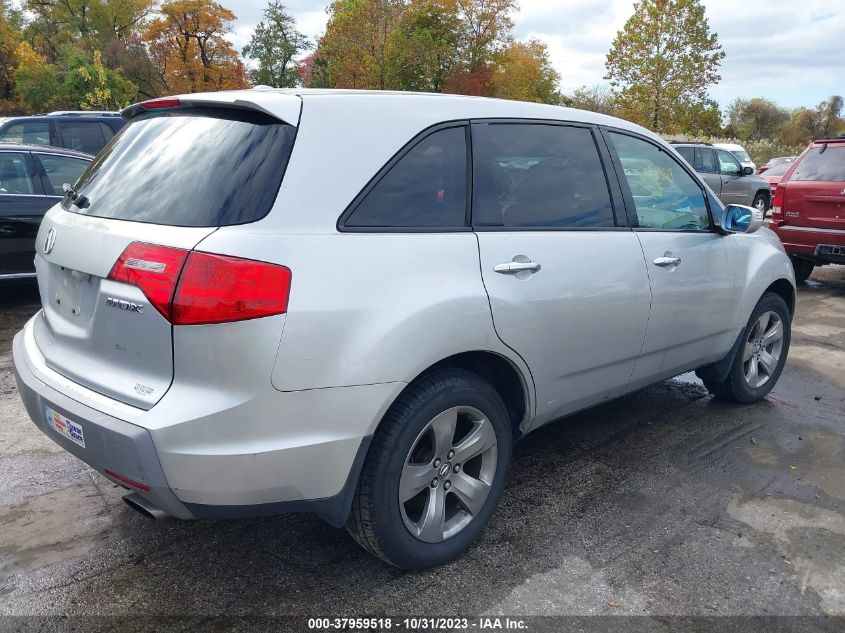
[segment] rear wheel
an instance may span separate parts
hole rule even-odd
[[[718,398],[741,403],[751,403],[761,400],[770,392],[781,375],[788,353],[791,336],[791,315],[783,298],[773,293],[766,293],[759,301],[752,314],[745,330],[745,339],[725,380],[721,382],[705,380],[705,387]]]
[[[409,387],[392,407],[379,427],[366,460],[346,528],[362,547],[385,562],[404,569],[419,569],[443,564],[462,554],[486,526],[502,493],[510,459],[512,433],[506,408],[501,398],[492,386],[474,374],[460,369],[438,371],[423,377]]]
[[[807,260],[796,257],[790,257],[793,267],[796,280],[797,283],[804,283],[810,276],[815,266],[813,263]]]

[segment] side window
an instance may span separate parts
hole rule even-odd
[[[105,140],[101,131],[99,122],[95,121],[69,121],[59,123],[64,146],[71,149],[94,155],[98,153],[102,149],[105,144]]]
[[[717,150],[720,170],[721,173],[727,175],[739,175],[742,170],[740,163],[737,160],[732,154],[724,150]]]
[[[465,127],[455,127],[436,131],[419,141],[392,166],[366,195],[345,220],[344,225],[349,227],[394,228],[457,228],[466,226],[467,194],[467,156]]]
[[[0,195],[8,194],[25,195],[35,195],[35,191],[33,185],[27,166],[25,154],[12,152],[0,152]]]
[[[475,124],[473,131],[475,174],[474,183],[475,197],[473,225],[481,227],[591,228],[616,226],[604,171],[592,133],[589,129],[561,125],[510,123]]]
[[[106,123],[103,122],[99,122],[99,126],[105,142],[107,143],[115,134],[114,130]]]
[[[696,169],[698,169],[698,164],[697,157],[698,151],[693,147],[680,147],[676,148],[677,152],[692,166]]]
[[[50,138],[49,121],[25,121],[18,123],[12,124],[0,134],[0,142],[5,143],[15,143],[31,145],[50,146]]]
[[[710,223],[704,193],[699,185],[669,153],[646,141],[626,135],[612,132],[609,135],[618,154],[634,203],[639,227],[666,230],[708,230]]]
[[[699,157],[696,167],[697,170],[703,173],[718,173],[719,171],[716,165],[714,150],[707,148],[700,148],[696,150]]]
[[[88,162],[84,160],[62,156],[42,154],[35,154],[46,173],[50,188],[53,191],[48,190],[47,195],[64,196],[63,184],[67,183],[72,185],[76,183],[79,178],[88,166]]]

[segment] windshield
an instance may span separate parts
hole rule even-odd
[[[751,162],[751,158],[745,151],[741,150],[736,150],[731,152],[742,162]]]
[[[808,151],[798,164],[790,180],[803,181],[827,181],[840,182],[845,181],[845,146],[834,146],[826,145],[820,148],[814,148]]]
[[[102,151],[78,181],[74,200],[67,196],[62,205],[67,210],[87,215],[157,224],[200,227],[232,225],[256,221],[268,213],[276,197],[293,145],[296,129],[268,115],[250,111],[226,109],[195,108],[143,114],[123,128]]]

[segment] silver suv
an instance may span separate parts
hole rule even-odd
[[[779,241],[755,209],[722,206],[696,174],[655,134],[616,118],[553,106],[439,95],[257,89],[159,99],[128,108],[126,124],[40,226],[36,263],[43,308],[13,340],[19,393],[36,425],[56,442],[129,491],[128,504],[150,517],[217,518],[308,511],[348,530],[367,551],[400,568],[421,568],[446,562],[464,551],[488,523],[504,487],[513,442],[548,422],[692,369],[716,396],[744,404],[761,400],[776,383],[786,360],[795,295],[792,268]]]
[[[749,205],[765,213],[770,209],[772,200],[770,185],[768,181],[755,173],[754,167],[741,164],[740,160],[730,151],[705,143],[672,143],[673,148],[700,174],[703,179],[724,204],[734,204]]]

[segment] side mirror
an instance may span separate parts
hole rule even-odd
[[[742,176],[746,176],[753,175],[754,171],[755,170],[751,167],[745,166],[746,167],[742,167],[741,174]]]
[[[754,233],[762,227],[764,222],[764,211],[749,206],[730,204],[724,210],[721,217],[721,226],[724,231],[731,233]]]

